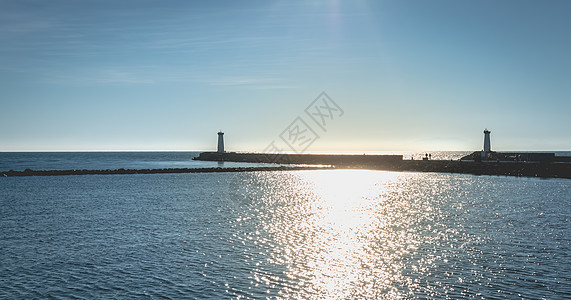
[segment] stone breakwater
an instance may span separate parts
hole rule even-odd
[[[224,153],[212,152],[202,152],[199,156],[194,158],[195,160],[214,161],[242,162],[263,163],[294,164],[327,165],[334,165],[337,167],[360,167],[369,166],[373,164],[379,164],[388,165],[397,164],[403,161],[403,155],[339,155],[317,154],[277,154],[255,153],[242,153],[228,152]]]
[[[571,164],[567,163],[539,163],[521,162],[517,163],[509,162],[475,162],[453,161],[441,161],[436,160],[432,161],[403,161],[394,171],[438,172],[443,173],[455,173],[479,175],[517,176],[522,177],[559,178],[564,178],[571,179]]]
[[[481,175],[516,176],[527,177],[558,178],[566,178],[571,179],[571,163],[507,162],[489,162],[430,160],[403,160],[402,155],[324,155],[302,154],[269,154],[247,153],[227,153],[203,152],[195,160],[218,161],[266,163],[327,165],[337,168],[368,169],[373,170],[427,172],[453,173]]]
[[[209,173],[232,172],[244,172],[267,171],[279,171],[302,170],[316,170],[331,169],[326,167],[304,166],[278,166],[274,167],[244,167],[222,168],[178,168],[156,169],[141,169],[91,170],[33,170],[27,169],[23,171],[16,171],[12,170],[8,171],[0,172],[0,177],[37,176],[53,176],[76,175],[109,175],[132,174],[161,174],[184,173]]]
[[[459,161],[429,160],[403,160],[401,155],[318,155],[286,154],[273,155],[269,154],[214,153],[214,155],[202,153],[196,160],[205,160],[261,163],[259,162],[289,164],[322,165],[320,166],[291,166],[257,167],[209,168],[178,168],[156,169],[76,170],[48,170],[0,171],[0,177],[33,176],[93,175],[147,174],[192,173],[241,172],[270,171],[321,170],[336,169],[359,169],[410,172],[429,172],[508,176],[551,178],[564,178],[571,179],[571,163],[543,163],[521,162],[481,162]]]

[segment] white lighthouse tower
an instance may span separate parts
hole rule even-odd
[[[217,152],[220,153],[224,153],[224,141],[223,137],[224,133],[221,131],[219,131],[218,134],[218,143]]]
[[[484,151],[486,154],[487,155],[490,151],[491,153],[491,149],[490,134],[492,132],[486,129],[484,131]]]

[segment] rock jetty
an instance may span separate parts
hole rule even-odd
[[[282,154],[230,153],[205,152],[196,157],[197,160],[261,163],[278,163],[283,165],[272,167],[191,168],[143,169],[89,170],[48,170],[0,171],[0,177],[31,176],[93,175],[136,174],[198,173],[231,172],[280,171],[313,170],[344,169],[359,169],[393,171],[410,172],[431,172],[482,175],[513,176],[549,178],[564,178],[571,179],[571,163],[561,162],[495,161],[427,160],[403,160],[401,155],[326,155]],[[282,164],[293,164],[286,166]]]
[[[6,177],[29,176],[52,176],[75,175],[109,175],[132,174],[161,174],[184,173],[208,173],[231,172],[244,172],[267,171],[279,171],[302,170],[318,170],[327,169],[326,167],[308,166],[277,166],[275,167],[254,167],[208,168],[176,168],[154,169],[117,169],[113,170],[109,169],[103,170],[35,170],[27,169],[23,171],[16,171],[12,170],[3,172],[0,171],[0,176]]]
[[[216,161],[241,162],[260,163],[294,164],[325,165],[334,165],[337,167],[363,167],[373,165],[391,165],[398,164],[403,161],[403,155],[340,155],[318,154],[289,154],[249,153],[223,152],[225,153],[215,152],[202,152],[193,160]]]
[[[303,154],[274,154],[252,153],[234,153],[202,152],[195,160],[220,161],[243,162],[261,163],[259,162],[287,164],[308,164],[333,166],[337,168],[347,168],[394,171],[429,172],[454,173],[480,175],[518,176],[527,177],[556,178],[566,178],[571,179],[571,163],[561,162],[497,161],[423,160],[403,160],[403,155],[325,155]]]

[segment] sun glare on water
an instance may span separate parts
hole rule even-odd
[[[387,223],[387,219],[372,213],[374,203],[383,192],[388,184],[394,179],[394,174],[384,173],[379,178],[378,173],[365,171],[341,171],[309,176],[307,179],[314,184],[314,190],[316,194],[317,209],[314,213],[318,216],[311,225],[319,229],[314,233],[318,247],[309,244],[305,245],[310,252],[306,256],[316,258],[313,263],[314,267],[310,274],[304,274],[306,270],[293,270],[301,275],[308,275],[316,289],[334,298],[347,297],[346,292],[352,290],[353,283],[360,282],[368,276],[374,274],[365,274],[375,268],[374,263],[367,257],[370,251],[367,237],[376,232],[379,224]],[[371,276],[369,284],[376,285],[375,280],[387,280],[390,274],[377,274]]]
[[[395,193],[397,188],[396,183],[405,175],[397,173],[355,170],[342,171],[316,171],[292,173],[287,182],[273,182],[266,187],[273,187],[275,194],[265,199],[269,214],[259,216],[264,225],[263,230],[269,233],[273,246],[269,261],[278,265],[287,267],[285,276],[296,284],[285,284],[279,293],[286,298],[304,298],[316,296],[335,299],[350,298],[354,292],[361,296],[376,297],[396,296],[396,284],[403,284],[399,269],[403,267],[402,255],[407,248],[414,247],[414,241],[410,241],[395,229],[394,222],[399,203],[393,202],[387,193]]]

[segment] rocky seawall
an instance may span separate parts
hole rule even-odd
[[[277,154],[255,153],[242,153],[228,152],[224,153],[212,152],[202,152],[194,160],[215,161],[243,162],[260,163],[295,164],[326,165],[333,165],[337,167],[361,167],[379,164],[386,165],[398,164],[403,161],[403,155],[339,155],[317,154]]]
[[[7,177],[30,176],[53,176],[76,175],[110,175],[133,174],[161,174],[184,173],[209,173],[232,172],[244,172],[267,171],[280,171],[303,170],[317,170],[328,169],[323,167],[301,166],[277,166],[275,167],[246,167],[224,168],[177,168],[155,169],[140,169],[90,170],[35,170],[27,169],[23,171],[16,171],[12,170],[3,172],[0,172],[0,176]]]
[[[551,178],[564,178],[571,179],[571,163],[560,162],[556,163],[524,162],[489,162],[430,160],[403,160],[401,155],[314,155],[292,154],[254,154],[226,153],[202,154],[195,159],[202,160],[262,163],[296,164],[305,166],[246,167],[224,168],[178,168],[156,169],[76,170],[48,170],[0,171],[0,177],[35,176],[91,175],[149,174],[188,173],[241,172],[270,171],[322,170],[333,169],[360,169],[411,172],[429,172],[508,176]]]
[[[398,169],[400,171],[434,172],[449,173],[455,173],[479,175],[488,175],[511,176],[550,178],[564,178],[571,179],[571,163],[547,163],[525,162],[476,162],[454,161],[436,161],[403,161]]]
[[[453,173],[480,175],[518,176],[527,177],[556,178],[566,178],[571,179],[571,163],[561,162],[493,162],[429,160],[403,160],[402,155],[324,155],[302,154],[270,154],[248,153],[227,153],[205,152],[194,158],[198,160],[217,161],[248,162],[256,163],[305,164],[326,165],[338,168],[346,168],[380,170],[395,171],[428,172]]]

